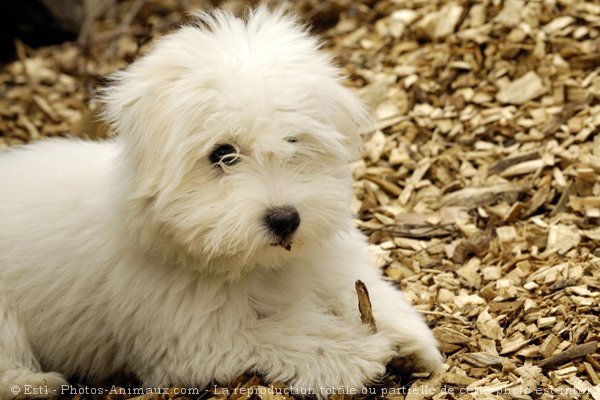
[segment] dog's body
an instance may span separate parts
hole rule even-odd
[[[148,386],[175,385],[200,387],[213,382],[228,382],[246,370],[304,389],[320,390],[326,387],[361,387],[380,376],[392,357],[405,357],[412,367],[438,372],[442,363],[433,336],[421,317],[370,263],[364,238],[352,225],[350,160],[358,153],[361,130],[371,122],[358,99],[337,82],[337,73],[312,39],[287,15],[258,7],[245,22],[225,13],[201,16],[209,27],[186,27],[162,40],[154,51],[115,77],[115,83],[103,93],[108,118],[120,135],[115,141],[99,142],[59,139],[7,151],[0,158],[0,399],[13,397],[12,385],[48,385],[52,397],[69,376],[79,376],[95,383],[124,372],[135,376]],[[364,280],[370,292],[378,331],[375,335],[360,320],[353,286],[356,279]]]

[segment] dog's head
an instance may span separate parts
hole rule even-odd
[[[362,143],[361,135],[371,128],[370,117],[357,97],[341,85],[338,73],[327,55],[319,50],[319,43],[287,12],[259,7],[242,20],[224,11],[198,14],[198,25],[185,27],[161,40],[150,53],[114,76],[114,82],[103,93],[107,117],[119,133],[125,148],[125,164],[131,172],[132,198],[145,200],[145,222],[150,229],[158,230],[176,246],[208,264],[214,259],[231,269],[281,265],[289,257],[300,254],[309,245],[320,242],[351,225],[350,201],[352,197],[350,163],[357,155]]]

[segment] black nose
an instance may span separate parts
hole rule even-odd
[[[296,231],[300,223],[300,216],[295,208],[289,206],[287,207],[278,207],[268,210],[265,216],[265,222],[270,231],[282,238],[287,238]]]

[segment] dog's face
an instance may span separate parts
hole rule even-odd
[[[116,83],[104,92],[108,117],[121,136],[133,178],[132,197],[146,200],[148,226],[157,229],[190,254],[208,263],[212,260],[235,269],[282,265],[287,258],[299,254],[308,246],[319,243],[339,231],[349,229],[352,222],[350,209],[351,191],[350,163],[361,146],[361,134],[370,128],[371,122],[360,101],[338,82],[337,72],[326,56],[318,50],[318,43],[296,24],[295,20],[281,12],[271,13],[259,7],[244,21],[225,13],[200,15],[206,26],[186,27],[160,41],[153,51],[116,76]]]

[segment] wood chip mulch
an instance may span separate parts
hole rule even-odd
[[[447,358],[445,375],[433,380],[424,376],[398,377],[392,369],[379,386],[357,398],[420,399],[600,399],[599,313],[600,280],[600,3],[581,0],[508,0],[456,1],[390,0],[357,2],[304,0],[293,3],[316,26],[354,86],[373,109],[378,128],[367,141],[365,157],[354,164],[357,225],[369,235],[378,265],[389,279],[397,283],[428,320]],[[185,21],[185,11],[206,5],[204,1],[134,0],[97,2],[105,7],[87,19],[77,41],[35,50],[17,41],[17,59],[0,69],[0,148],[69,133],[98,139],[111,135],[96,119],[97,105],[88,100],[105,75],[122,67],[146,50],[150,41]],[[254,376],[243,376],[229,388],[209,388],[199,396],[145,395],[137,399],[196,398],[282,400],[289,397],[266,389],[283,387]],[[94,397],[119,399],[135,397],[129,394]],[[84,394],[64,398],[93,398]],[[345,394],[334,394],[333,399],[347,398]]]

